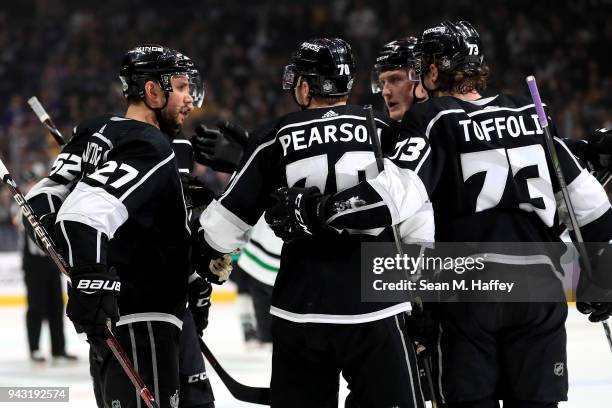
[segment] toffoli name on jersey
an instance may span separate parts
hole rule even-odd
[[[515,138],[522,135],[529,136],[527,135],[543,134],[543,130],[539,124],[537,114],[531,114],[531,122],[526,116],[518,115],[505,116],[485,119],[480,121],[472,119],[461,120],[457,123],[463,128],[464,136],[466,142],[475,139],[482,141],[489,141],[495,137],[499,139],[509,136]],[[531,124],[532,120],[535,126],[535,130]]]

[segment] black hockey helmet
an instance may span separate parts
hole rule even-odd
[[[484,55],[479,34],[468,21],[453,22],[445,21],[427,29],[423,33],[417,47],[423,58],[423,63],[429,64],[434,62],[441,71],[450,72],[460,70],[474,70],[481,67],[484,59]]]
[[[332,97],[344,96],[348,94],[352,88],[355,69],[355,62],[349,43],[339,38],[319,38],[303,42],[291,58],[291,63],[285,67],[283,78],[283,89],[292,91],[296,87],[298,78],[302,77],[307,80],[313,95]]]
[[[125,97],[134,97],[144,99],[144,84],[150,80],[156,81],[165,92],[172,92],[171,77],[176,76],[186,76],[189,81],[191,94],[194,106],[201,107],[204,97],[204,89],[200,75],[193,62],[189,57],[175,50],[158,45],[142,45],[129,50],[124,56],[119,76],[122,83],[122,89]]]
[[[408,37],[390,42],[384,45],[379,52],[373,69],[371,75],[371,87],[373,93],[378,93],[382,91],[379,81],[379,76],[382,72],[402,69],[406,69],[408,74],[408,80],[418,82],[420,78],[420,61],[415,50],[417,39],[414,37]]]

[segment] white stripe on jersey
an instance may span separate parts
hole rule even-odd
[[[499,96],[500,95],[496,95],[491,97],[486,98],[482,98],[477,100],[464,100],[464,102],[466,102],[470,103],[474,105],[480,106],[485,105],[489,103],[493,100]]]
[[[181,144],[187,144],[191,146],[193,144],[187,139],[174,139],[173,138],[172,143]]]
[[[321,118],[302,122],[294,123],[289,124],[284,126],[277,131],[276,135],[277,135],[286,129],[314,123],[333,121],[343,119],[348,119],[361,120],[366,121],[365,116],[347,115],[338,115],[340,116],[335,116],[328,118]],[[380,119],[376,118],[374,120],[388,127],[390,126]]]
[[[116,325],[117,326],[128,325],[132,323],[141,322],[158,321],[170,323],[176,326],[182,330],[182,326],[183,324],[182,320],[171,314],[166,313],[152,312],[146,313],[139,313],[124,315],[120,316],[120,318]]]
[[[73,260],[71,244],[65,229],[64,223],[60,221],[60,226],[65,240],[68,246],[68,262],[69,266],[74,266],[73,264]]]
[[[63,202],[70,192],[69,188],[63,184],[59,184],[46,177],[35,184],[29,191],[25,196],[28,201],[34,197],[40,194],[47,194],[58,197]]]
[[[404,332],[400,326],[399,321],[396,314],[394,317],[395,324],[402,344],[402,350],[403,348],[405,362],[407,367],[410,380],[411,394],[413,398],[413,406],[416,408],[424,404],[417,404],[416,393],[414,382],[414,378],[413,374],[409,355],[406,343],[406,340],[404,336]],[[424,399],[421,388],[419,382],[419,390],[422,398],[424,402]],[[420,379],[420,374],[416,377]]]
[[[547,255],[531,255],[527,256],[523,255],[512,255],[492,253],[482,253],[470,255],[470,257],[478,258],[479,257],[484,259],[483,262],[487,262],[514,265],[539,265],[537,264],[549,265],[552,271],[559,280],[563,283],[564,277],[562,271],[557,270],[554,264]]]
[[[225,196],[231,191],[239,179],[245,171],[249,166],[255,157],[259,152],[265,148],[270,146],[276,141],[276,137],[271,140],[262,144],[256,148],[240,171],[239,173],[233,175],[228,186],[225,191],[220,198],[219,201],[222,201]]]
[[[454,113],[465,113],[465,110],[461,109],[451,109],[447,110],[444,110],[439,112],[435,117],[430,120],[426,128],[426,130],[425,135],[427,139],[429,139],[429,135],[434,124],[443,116],[447,114]]]
[[[439,333],[437,342],[438,358],[438,384],[441,400],[444,405],[446,401],[443,388],[442,380],[443,368],[443,354],[441,346],[441,340],[443,332],[442,326],[443,325],[439,324]]]
[[[96,137],[101,140],[108,145],[109,149],[113,149],[113,147],[114,147],[112,143],[109,139],[105,137],[100,133],[99,132],[103,131],[106,126],[105,124],[102,129],[99,130],[101,131],[95,132],[92,136],[92,137]]]
[[[98,230],[96,236],[96,262],[99,263],[101,262],[100,258],[101,248],[101,231]]]
[[[575,214],[579,227],[582,227],[596,220],[612,208],[604,189],[594,176],[590,174],[587,170],[583,169],[580,173],[567,187]],[[567,227],[572,227],[561,191],[555,194],[557,202],[557,207],[563,209],[558,213]]]
[[[411,304],[408,302],[403,302],[374,312],[356,315],[343,315],[321,314],[301,314],[287,311],[271,305],[270,312],[274,316],[297,323],[318,323],[341,324],[354,324],[370,322],[384,319],[402,312],[411,310]]]
[[[380,201],[375,203],[345,210],[341,212],[335,214],[325,221],[328,225],[329,224],[339,217],[342,216],[362,211],[366,211],[377,207],[385,206],[385,202],[384,201]]]
[[[484,109],[473,112],[468,113],[466,114],[470,117],[480,114],[500,111],[504,111],[519,112],[530,108],[534,108],[534,104],[529,104],[518,108],[499,107],[491,108],[484,108]],[[542,106],[546,107],[546,104],[542,104]]]
[[[57,222],[62,221],[72,221],[82,223],[106,234],[108,239],[112,239],[116,231],[128,218],[128,211],[123,203],[100,187],[92,187],[80,181],[73,191],[68,197],[60,209],[57,216]]]
[[[219,252],[228,253],[242,247],[247,242],[248,238],[247,232],[252,228],[246,223],[230,211],[223,206],[221,202],[213,200],[209,206],[204,210],[200,217],[200,230],[204,230],[204,238],[208,245]],[[207,231],[215,231],[215,241],[211,236]]]
[[[141,185],[156,171],[164,165],[173,159],[175,155],[173,151],[168,157],[160,162],[152,168],[135,184],[122,195],[119,199],[120,201],[124,201],[133,191]]]
[[[46,194],[49,206],[51,212],[54,213],[56,212],[55,206],[52,199],[52,195],[50,194]]]
[[[564,148],[564,149],[570,157],[571,157],[575,164],[578,169],[581,170],[584,168],[580,165],[575,156],[569,149],[563,140],[557,137],[554,137],[554,139],[560,146]]]

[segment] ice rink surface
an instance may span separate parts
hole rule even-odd
[[[49,365],[34,367],[29,361],[24,319],[25,309],[21,307],[0,308],[1,335],[0,344],[0,386],[67,386],[70,390],[70,403],[0,403],[0,407],[31,408],[42,407],[46,408],[61,407],[79,408],[95,406],[87,365],[87,344],[78,338],[70,324],[66,324],[68,350],[78,355],[81,359],[78,364],[66,368]],[[571,307],[567,325],[568,337],[568,361],[570,384],[569,402],[559,404],[562,408],[612,407],[612,354],[606,342],[601,324],[592,324]],[[269,351],[259,349],[247,351],[243,343],[239,324],[237,307],[232,304],[214,304],[211,313],[211,323],[205,334],[205,340],[224,368],[236,379],[245,384],[255,386],[265,386],[269,384],[271,355]],[[213,371],[209,369],[218,408],[257,407],[254,405],[240,402],[233,399]],[[45,327],[41,341],[42,352],[48,353],[48,335]],[[341,386],[341,402],[346,394],[345,387]]]

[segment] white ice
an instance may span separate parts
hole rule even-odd
[[[1,336],[0,341],[0,386],[68,386],[70,391],[70,403],[0,403],[0,407],[31,408],[68,407],[72,408],[95,407],[87,365],[87,344],[78,338],[70,324],[66,322],[67,349],[80,357],[80,363],[69,367],[56,367],[50,365],[35,367],[29,362],[24,317],[25,311],[23,307],[0,307]],[[569,402],[559,404],[562,408],[612,407],[612,354],[606,342],[601,324],[592,324],[571,307],[567,325],[568,339],[568,361],[570,384]],[[210,326],[205,333],[205,340],[225,369],[240,382],[254,386],[268,386],[270,377],[270,353],[262,349],[247,351],[243,343],[236,305],[230,304],[215,304],[212,309]],[[236,408],[257,406],[236,401],[224,387],[212,369],[208,367],[216,398],[218,408]],[[48,333],[44,328],[40,348],[48,354]],[[343,385],[340,396],[342,401],[346,393]]]

